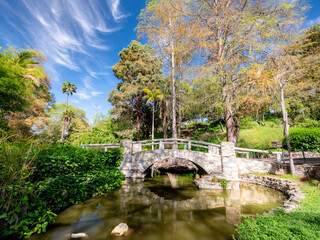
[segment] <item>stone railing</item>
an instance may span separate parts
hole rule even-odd
[[[107,144],[81,144],[79,145],[83,148],[89,147],[94,148],[101,150],[104,149],[104,151],[108,151],[110,149],[116,149],[120,148],[120,143],[111,143]]]
[[[134,146],[135,144],[137,146],[133,148],[140,148],[141,145],[141,150],[139,151],[143,151],[145,146],[151,146],[151,150],[158,149],[177,149],[195,151],[207,151],[210,149],[216,148],[217,154],[219,154],[219,151],[220,145],[206,142],[200,141],[181,139],[155,139],[153,140],[146,140],[133,142]]]
[[[246,159],[260,159],[261,156],[266,155],[275,155],[276,157],[277,163],[281,164],[281,157],[282,153],[280,152],[276,152],[264,150],[253,149],[241,148],[235,147],[235,151],[237,155],[237,157],[242,157],[244,154]]]

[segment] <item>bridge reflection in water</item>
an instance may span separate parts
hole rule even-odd
[[[127,223],[132,230],[131,234],[120,238],[128,240],[170,240],[181,239],[188,240],[201,239],[208,240],[217,239],[226,240],[231,238],[235,228],[234,224],[240,224],[243,215],[250,216],[267,211],[282,204],[285,197],[280,192],[261,186],[244,183],[236,183],[231,191],[215,190],[198,190],[193,183],[193,179],[180,177],[174,177],[174,189],[168,176],[125,183],[122,188],[112,193],[90,199],[81,204],[75,205],[67,209],[58,215],[55,223],[50,225],[47,233],[30,237],[34,240],[65,240],[64,235],[71,232],[85,232],[94,240],[117,239],[109,234],[115,226],[122,222]]]
[[[266,194],[266,187],[246,183],[234,182],[229,182],[232,186],[232,190],[228,191],[220,190],[214,190],[204,189],[198,190],[196,195],[192,194],[188,195],[188,191],[176,191],[170,200],[170,195],[167,194],[166,189],[172,187],[174,190],[179,188],[178,184],[184,184],[184,181],[178,181],[178,175],[170,174],[169,172],[168,177],[163,178],[159,185],[149,187],[150,182],[144,182],[140,180],[135,180],[135,184],[125,184],[120,191],[121,201],[125,210],[130,203],[145,205],[150,205],[150,210],[152,213],[152,209],[156,209],[158,217],[162,215],[160,211],[164,210],[173,209],[172,214],[176,214],[177,211],[189,211],[190,215],[190,221],[192,221],[193,211],[225,208],[225,216],[219,216],[224,219],[230,224],[240,224],[243,216],[255,216],[255,214],[248,209],[259,206],[263,208],[265,207],[264,211],[267,211],[269,206],[275,204],[280,203],[284,201],[284,196],[279,192],[272,190]],[[241,211],[246,208],[245,212]]]

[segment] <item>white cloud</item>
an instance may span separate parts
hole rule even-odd
[[[107,3],[109,7],[113,17],[116,21],[118,21],[129,16],[128,14],[124,14],[120,9],[120,0],[107,0]]]
[[[315,19],[314,19],[307,21],[307,24],[306,22],[307,26],[308,27],[312,26],[318,23],[320,23],[320,16]]]
[[[0,0],[0,15],[19,32],[32,47],[41,50],[48,59],[52,62],[73,70],[80,71],[82,67],[78,60],[80,55],[84,54],[89,56],[92,49],[104,51],[111,48],[99,36],[100,33],[111,33],[119,30],[120,26],[109,18],[105,9],[109,7],[112,16],[117,22],[125,16],[120,10],[120,0],[104,2],[100,0],[70,0],[66,1],[62,0],[47,1],[31,0],[22,0],[24,7],[15,8],[11,1]]]
[[[88,76],[87,76],[83,78],[82,77],[82,81],[86,89],[92,89],[93,88],[92,83],[92,78]]]
[[[76,94],[79,98],[79,99],[84,100],[90,99],[93,97],[103,94],[105,92],[99,91],[97,91],[94,87],[93,83],[94,79],[89,76],[86,76],[81,79],[81,80],[84,86],[84,87],[79,89]]]
[[[103,92],[93,91],[91,92],[92,96],[95,96],[103,94]]]
[[[83,100],[87,100],[91,98],[91,95],[87,92],[84,90],[79,90],[75,95],[79,97],[79,99]]]

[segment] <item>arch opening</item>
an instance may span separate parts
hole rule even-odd
[[[198,164],[188,159],[178,158],[167,158],[165,159],[156,161],[151,164],[144,172],[144,173],[146,177],[150,177],[155,173],[161,175],[167,175],[167,173],[178,174],[176,175],[189,174],[195,174],[193,175],[199,174],[200,176],[208,174],[204,168],[203,168]]]

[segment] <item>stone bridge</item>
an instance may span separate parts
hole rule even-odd
[[[120,169],[128,178],[144,178],[147,174],[153,164],[161,160],[170,159],[182,159],[190,161],[207,174],[222,177],[228,180],[238,180],[239,173],[244,173],[243,169],[239,168],[246,168],[248,164],[241,161],[236,156],[236,152],[240,154],[245,153],[245,149],[236,148],[232,142],[223,142],[219,145],[210,143],[190,140],[178,139],[159,139],[155,140],[149,140],[136,142],[129,140],[122,140],[121,144],[123,147],[123,160]],[[261,166],[265,168],[273,168],[270,166]],[[252,151],[261,151],[259,150],[246,149]],[[256,163],[252,163],[252,166],[255,167]],[[277,160],[280,156],[277,155]],[[264,151],[268,153],[272,152]]]
[[[281,156],[281,152],[274,152],[254,149],[236,148],[232,142],[221,142],[221,144],[215,144],[199,141],[180,139],[158,139],[154,140],[135,141],[127,140],[122,140],[120,144],[81,144],[82,148],[89,147],[97,147],[101,150],[103,146],[106,152],[111,148],[116,148],[123,147],[123,159],[120,168],[127,178],[144,178],[155,163],[162,160],[173,159],[182,159],[192,162],[197,168],[202,170],[205,174],[212,175],[229,180],[238,180],[239,174],[255,172],[271,172],[276,173],[280,168]],[[269,158],[274,154],[276,157]]]

